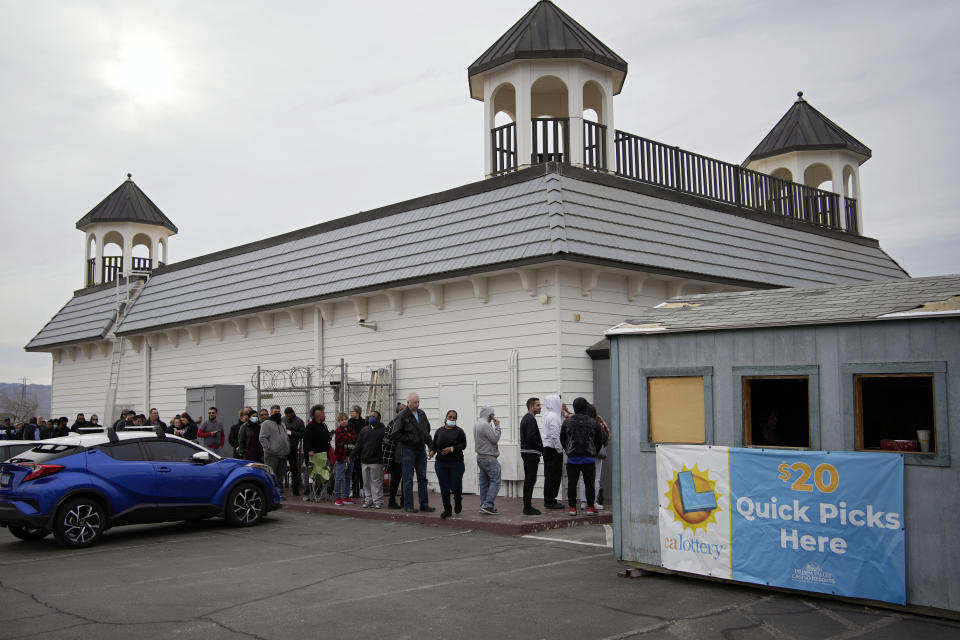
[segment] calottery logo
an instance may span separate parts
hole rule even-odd
[[[681,471],[673,470],[673,477],[668,484],[668,489],[665,495],[669,500],[667,509],[673,513],[675,521],[682,522],[684,530],[688,528],[695,533],[698,528],[706,531],[709,523],[716,523],[715,513],[721,510],[718,505],[720,495],[716,488],[716,480],[709,480],[709,469],[701,471],[696,463],[692,469],[683,464]]]

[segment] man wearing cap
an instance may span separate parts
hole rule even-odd
[[[287,458],[289,468],[291,472],[291,483],[292,491],[294,496],[299,496],[301,491],[302,481],[302,469],[300,453],[300,448],[304,435],[306,427],[302,419],[298,417],[292,407],[285,407],[284,412],[283,423],[289,439],[290,451]]]

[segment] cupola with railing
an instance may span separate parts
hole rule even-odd
[[[613,97],[622,91],[628,63],[549,0],[541,0],[467,68],[471,97],[484,103],[484,174],[489,178],[550,161],[615,175],[716,202],[859,235],[863,223],[857,205],[859,197],[859,165],[869,157],[871,151],[810,107],[791,110],[743,165],[724,162],[614,128]],[[800,146],[779,146],[793,114],[803,119],[812,111],[830,125],[827,139],[810,134]],[[814,128],[817,133],[826,126],[819,119]]]
[[[169,237],[177,233],[177,228],[132,180],[132,175],[128,173],[125,181],[101,202],[76,223],[76,228],[85,233],[85,249],[84,270],[86,287],[110,282],[129,275],[148,275],[156,268],[166,263]]]

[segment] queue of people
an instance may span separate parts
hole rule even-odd
[[[113,426],[117,430],[153,427],[198,443],[219,454],[267,464],[281,482],[284,493],[288,487],[296,497],[304,493],[304,468],[311,482],[327,485],[332,479],[331,495],[337,506],[353,505],[360,498],[364,508],[382,509],[384,505],[383,479],[385,470],[390,474],[387,507],[412,513],[436,511],[429,503],[427,463],[433,459],[443,508],[440,517],[445,519],[462,512],[463,476],[465,472],[464,452],[468,446],[468,434],[459,424],[456,410],[446,411],[442,425],[433,430],[417,393],[410,393],[405,404],[398,402],[394,418],[385,425],[379,411],[372,411],[364,418],[360,405],[351,407],[348,413],[336,413],[334,431],[328,428],[323,404],[312,407],[306,425],[292,407],[255,410],[248,406],[239,410],[236,422],[227,430],[219,420],[218,408],[210,406],[199,425],[187,411],[174,415],[167,425],[154,407],[144,416],[126,408]],[[610,429],[585,398],[575,398],[571,414],[558,394],[528,399],[520,427],[520,452],[523,463],[523,514],[531,517],[543,513],[532,504],[541,459],[544,465],[543,508],[564,509],[559,498],[566,455],[568,514],[578,515],[578,506],[588,514],[596,514],[603,507],[597,501],[603,460],[610,442]],[[499,458],[500,421],[492,407],[482,407],[471,433],[477,461],[481,514],[497,516],[496,499],[502,482]],[[0,424],[0,438],[41,440],[100,427],[98,416],[79,413],[71,426],[66,416],[48,421],[38,417],[12,424],[9,419]],[[543,411],[541,427],[536,420]]]

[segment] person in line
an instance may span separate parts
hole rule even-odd
[[[544,489],[544,507],[548,509],[563,509],[563,504],[557,500],[562,481],[563,461],[563,449],[560,440],[560,434],[562,422],[561,415],[561,398],[558,394],[544,397],[544,404],[546,409],[543,420],[543,439]]]
[[[181,435],[183,428],[182,418],[178,415],[175,415],[171,420],[168,428],[169,430],[168,432],[174,435]]]
[[[356,444],[357,434],[350,428],[348,415],[340,411],[337,415],[337,426],[334,437],[335,487],[334,485],[335,504],[339,506],[355,504],[350,495],[350,484],[352,472],[350,458]]]
[[[227,440],[232,449],[232,458],[239,458],[238,450],[239,446],[239,438],[240,430],[246,421],[249,415],[248,411],[253,411],[248,407],[242,407],[238,412],[238,420],[235,424],[231,426]]]
[[[87,422],[83,413],[78,413],[75,422],[71,425],[70,430],[75,433],[79,433],[80,429],[89,428],[91,425],[91,423]]]
[[[479,473],[479,494],[482,501],[480,509],[481,514],[495,515],[500,513],[495,507],[495,499],[499,491],[501,480],[501,468],[498,460],[499,452],[498,443],[501,436],[500,421],[495,417],[493,408],[485,406],[481,408],[478,421],[474,424],[474,437]]]
[[[149,411],[149,418],[147,424],[155,429],[159,426],[165,433],[167,430],[167,424],[160,419],[159,413],[156,408],[151,408]]]
[[[261,424],[258,440],[263,449],[264,464],[271,467],[277,479],[278,484],[282,484],[286,473],[287,457],[289,453],[289,440],[282,422],[279,405],[272,405],[270,417]]]
[[[381,509],[383,501],[383,493],[382,488],[383,474],[382,451],[385,426],[381,421],[381,416],[379,412],[374,410],[367,419],[368,424],[360,432],[352,457],[355,465],[360,464],[362,471],[364,494],[363,507]]]
[[[436,509],[429,505],[428,484],[426,473],[427,454],[425,449],[431,441],[430,424],[424,411],[419,408],[420,398],[416,392],[410,392],[407,399],[407,407],[397,416],[396,425],[389,440],[397,445],[401,456],[404,511],[408,513],[417,513],[418,509],[414,507],[413,488],[413,477],[415,472],[417,480],[420,511],[432,512]]]
[[[526,402],[527,412],[523,417],[520,424],[520,450],[524,471],[523,498],[523,513],[528,516],[541,515],[540,511],[532,506],[532,496],[537,477],[543,446],[542,439],[536,417],[541,411],[541,403],[539,398],[531,397]]]
[[[325,421],[325,412],[322,403],[311,407],[311,419],[305,427],[303,443],[303,447],[309,462],[313,467],[312,477],[325,485],[329,480],[330,474],[329,470],[331,457],[330,452],[331,435]]]
[[[183,426],[180,433],[174,433],[192,442],[197,442],[198,426],[186,410],[180,414],[181,421]]]
[[[364,495],[363,489],[361,464],[353,463],[351,466],[351,498],[358,499]],[[349,414],[348,425],[358,437],[360,433],[367,425],[367,421],[363,418],[362,409],[358,404],[350,408]],[[353,450],[351,450],[351,457],[353,454]]]
[[[569,515],[577,516],[577,485],[580,475],[584,476],[587,503],[586,514],[596,515],[597,511],[594,505],[595,497],[595,461],[603,441],[603,433],[599,423],[587,414],[588,402],[581,396],[573,401],[574,414],[565,420],[561,427],[560,439],[567,456],[568,492]]]
[[[603,432],[603,440],[602,445],[596,457],[595,470],[595,479],[594,483],[595,491],[595,501],[594,506],[598,511],[603,509],[600,499],[600,488],[602,468],[603,462],[607,455],[607,449],[609,446],[611,433],[609,428],[603,418],[597,414],[596,407],[592,404],[588,404],[587,411],[587,415],[598,422]],[[584,479],[582,476],[578,483],[578,489],[581,508],[586,509],[588,505],[587,506]]]
[[[197,434],[200,444],[220,455],[225,441],[225,435],[223,426],[218,420],[218,411],[216,407],[210,406],[208,410],[207,418],[199,425]]]
[[[124,408],[121,412],[120,416],[113,425],[115,432],[117,432],[125,430],[127,426],[132,426],[133,424],[132,420],[135,413],[133,410]]]
[[[55,421],[51,429],[51,437],[56,438],[63,437],[71,434],[68,425],[68,419],[64,416]]]
[[[439,482],[443,507],[441,518],[445,519],[450,517],[453,512],[459,514],[462,510],[462,479],[465,471],[464,454],[467,444],[465,432],[457,424],[458,416],[456,410],[449,410],[446,415],[444,425],[435,431],[430,448],[428,459],[436,456],[435,469]],[[453,505],[451,505],[451,492],[453,496]]]
[[[240,431],[238,449],[238,457],[245,460],[259,462],[263,462],[263,450],[259,440],[260,427],[259,414],[250,407],[245,407],[246,420]]]
[[[283,424],[289,439],[290,452],[287,459],[291,475],[291,488],[294,496],[300,496],[303,475],[302,473],[301,448],[305,427],[303,420],[297,416],[292,407],[285,407],[284,412]]]
[[[99,418],[97,414],[92,414],[90,417],[89,422],[89,426],[95,428],[100,426],[99,422]]]
[[[386,426],[383,449],[383,461],[390,474],[389,500],[388,507],[392,509],[401,509],[402,505],[397,500],[397,495],[402,485],[402,474],[401,455],[395,444],[391,440],[391,435],[398,423],[399,416],[406,407],[401,401],[396,404],[396,414],[393,420]]]

